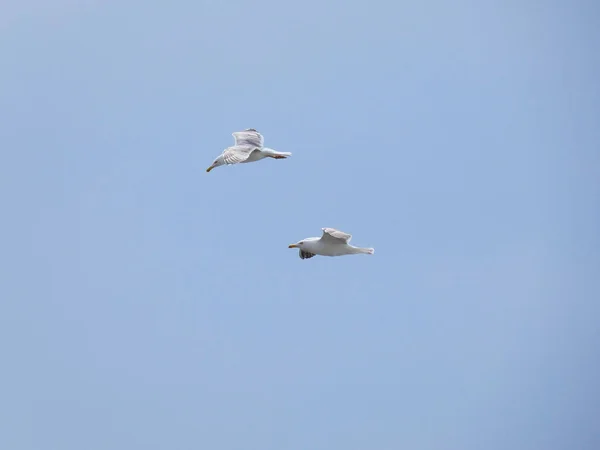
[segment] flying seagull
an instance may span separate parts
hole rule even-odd
[[[212,164],[206,171],[209,172],[216,167],[223,165],[229,165],[233,164],[254,162],[268,157],[276,159],[283,159],[293,155],[288,152],[279,152],[263,146],[264,140],[263,136],[254,129],[250,128],[245,130],[232,133],[236,144],[224,150],[222,154],[217,157]]]
[[[312,258],[316,255],[329,256],[338,256],[354,254],[374,254],[374,248],[365,248],[355,247],[348,244],[352,237],[351,235],[332,228],[322,228],[323,233],[321,237],[312,237],[304,239],[294,244],[289,245],[289,248],[299,248],[299,257],[302,259]]]

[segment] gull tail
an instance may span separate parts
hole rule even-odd
[[[369,248],[365,249],[367,254],[371,254],[370,255],[374,254],[375,251],[374,248]]]
[[[264,148],[263,151],[269,156],[273,158],[278,159],[286,158],[292,155],[292,153],[290,152],[281,152],[268,148]]]

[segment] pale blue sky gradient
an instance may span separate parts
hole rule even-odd
[[[600,219],[600,7],[593,1],[324,2],[228,1],[58,1],[7,0],[0,6],[0,200],[2,207],[0,269],[0,448],[8,450],[563,450],[600,449]],[[232,140],[231,132],[251,126],[264,133],[266,146],[294,153],[291,159],[204,170]],[[375,255],[303,260],[287,244],[318,234],[327,225],[353,234],[353,244],[376,248]]]

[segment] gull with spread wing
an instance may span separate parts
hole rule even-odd
[[[321,237],[312,237],[304,239],[294,244],[289,245],[289,248],[299,248],[299,257],[302,259],[312,258],[316,255],[329,256],[338,256],[354,254],[374,254],[374,248],[365,248],[355,247],[349,244],[352,237],[351,235],[332,228],[322,228],[323,233]]]
[[[251,128],[245,130],[232,133],[235,140],[235,145],[224,150],[222,154],[217,157],[212,164],[206,171],[209,172],[216,167],[223,165],[228,165],[240,163],[246,163],[258,161],[265,158],[284,159],[292,155],[290,152],[279,152],[263,146],[264,138],[257,130]]]

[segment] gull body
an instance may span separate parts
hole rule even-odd
[[[312,237],[304,239],[294,244],[290,244],[288,248],[299,248],[299,258],[304,259],[311,258],[317,255],[333,257],[354,254],[374,254],[374,248],[366,248],[356,247],[348,244],[352,237],[351,235],[332,228],[322,228],[323,233],[321,237]]]
[[[253,162],[261,160],[265,158],[284,159],[292,155],[290,152],[279,152],[263,146],[264,140],[262,135],[254,129],[250,128],[242,131],[231,133],[235,141],[234,146],[226,148],[205,171],[209,172],[217,166]]]

